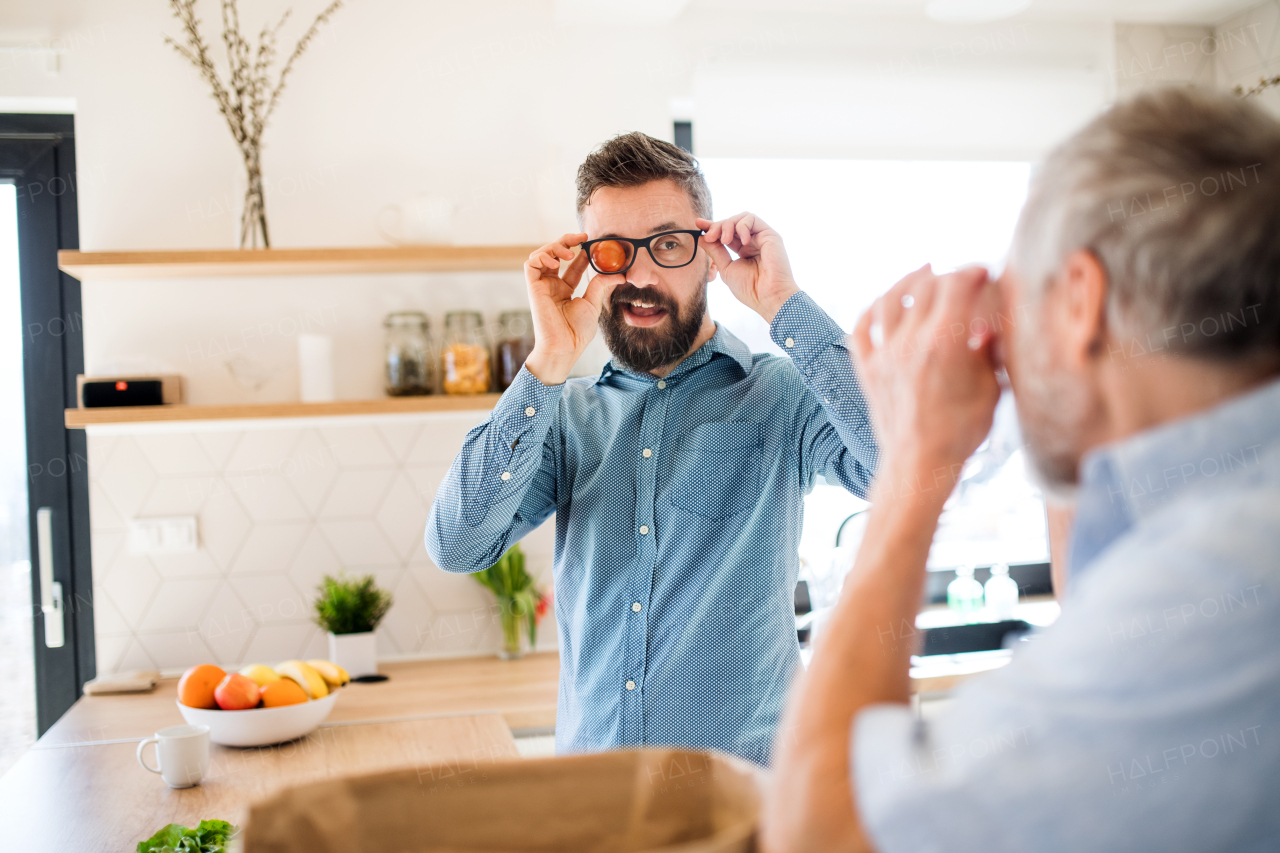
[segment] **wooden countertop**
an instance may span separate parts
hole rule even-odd
[[[498,713],[511,728],[554,727],[559,663],[557,652],[532,654],[518,661],[502,661],[493,656],[429,661],[380,664],[380,671],[390,676],[390,681],[372,684],[353,683],[345,687],[327,723],[389,720]],[[163,679],[152,693],[82,697],[37,743],[36,748],[60,745],[128,739],[137,740],[151,735],[160,728],[184,723],[176,706],[176,679]]]
[[[245,749],[212,746],[210,772],[198,787],[176,791],[136,764],[136,742],[163,727],[184,723],[176,706],[176,679],[164,679],[152,693],[82,697],[0,780],[0,832],[5,850],[128,851],[170,822],[191,826],[208,817],[242,823],[250,802],[291,784],[388,769],[458,762],[460,771],[486,762],[519,759],[510,728],[554,726],[559,661],[557,653],[541,653],[511,663],[488,657],[380,665],[391,681],[345,687],[329,719],[312,734],[287,744]]]

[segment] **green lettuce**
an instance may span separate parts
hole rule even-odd
[[[202,820],[197,828],[191,829],[178,824],[170,824],[158,831],[148,840],[139,842],[135,853],[224,853],[228,841],[238,829],[227,821],[213,820]]]

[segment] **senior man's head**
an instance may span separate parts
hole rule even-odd
[[[1204,384],[1247,385],[1280,370],[1280,123],[1245,100],[1190,89],[1163,89],[1118,104],[1054,151],[1038,170],[1017,229],[1007,271],[1001,282],[1005,316],[1015,318],[1004,342],[1005,359],[1034,463],[1049,488],[1069,488],[1077,481],[1080,459],[1087,450],[1118,435],[1117,420],[1132,420],[1129,431],[1142,427],[1143,410],[1159,404],[1147,394],[1194,395],[1196,381],[1168,382],[1170,364]]]

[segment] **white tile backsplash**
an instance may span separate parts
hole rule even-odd
[[[95,580],[97,655],[100,674],[143,668],[180,669],[203,661],[228,666],[328,655],[325,635],[309,620],[316,587],[324,573],[372,574],[395,595],[395,604],[377,634],[380,657],[441,657],[495,652],[501,642],[490,595],[469,577],[449,574],[431,565],[421,541],[430,503],[467,431],[484,417],[479,412],[361,419],[359,424],[328,423],[280,428],[270,424],[235,428],[89,436],[91,529]],[[201,548],[194,553],[130,555],[125,534],[130,519],[173,515],[197,515]],[[550,585],[553,532],[550,522],[524,542],[531,569]],[[543,621],[539,647],[555,648],[554,622]]]

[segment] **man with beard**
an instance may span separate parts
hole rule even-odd
[[[870,521],[852,572],[789,708],[762,827],[763,850],[782,851],[1273,851],[1280,840],[1280,429],[1280,207],[1280,123],[1246,101],[1187,89],[1167,89],[1116,106],[1051,154],[1033,182],[1005,272],[992,288],[984,271],[909,275],[872,307],[853,333],[854,348],[883,444]],[[947,707],[923,719],[908,707],[908,665],[927,552],[954,474],[986,435],[999,391],[994,368],[1006,366],[1031,454],[1048,489],[1075,497],[1076,519],[1069,552],[1070,578],[1059,621],[1023,647],[1008,666],[963,684]]]
[[[821,474],[864,496],[875,468],[876,445],[842,330],[797,288],[779,235],[750,213],[713,223],[709,190],[694,158],[671,144],[634,132],[611,140],[589,156],[578,173],[578,210],[584,233],[570,234],[533,252],[525,268],[535,328],[535,349],[490,418],[471,432],[438,492],[426,528],[427,549],[439,567],[456,573],[482,570],[554,512],[556,517],[554,579],[561,666],[556,731],[558,753],[652,744],[718,748],[766,765],[788,685],[799,664],[793,602],[804,496]],[[719,273],[736,297],[770,322],[772,337],[790,358],[752,353],[707,312],[707,287]],[[567,380],[570,371],[600,325],[613,358],[595,378]],[[579,297],[573,297],[589,268],[595,273]]]

